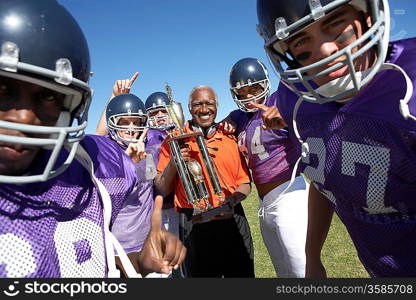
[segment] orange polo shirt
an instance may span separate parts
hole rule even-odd
[[[241,156],[234,136],[227,136],[218,130],[213,137],[205,140],[209,153],[216,168],[218,177],[223,193],[223,197],[225,198],[231,195],[239,185],[250,182],[249,172],[244,158]],[[192,208],[192,205],[188,203],[183,186],[177,174],[175,181],[175,195],[174,199],[176,207],[183,208]],[[166,140],[162,144],[157,169],[158,173],[162,173],[172,158],[170,148]],[[186,143],[190,149],[190,157],[198,161],[202,166],[204,178],[209,179],[209,175],[202,161],[202,157],[195,139],[186,139]],[[220,202],[219,197],[215,194],[212,186],[209,180],[206,180],[208,189],[210,194],[209,202],[213,207],[217,207]],[[187,122],[185,129],[186,134],[193,132],[189,128],[189,122]],[[217,151],[211,148],[217,148]]]

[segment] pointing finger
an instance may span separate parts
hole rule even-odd
[[[128,81],[127,88],[130,89],[133,84],[138,77],[139,73],[137,71],[132,77],[130,80],[126,80]]]
[[[250,108],[257,108],[262,110],[265,111],[268,109],[269,109],[269,107],[262,104],[253,102],[254,103],[251,103],[247,104],[247,107]]]
[[[150,128],[145,128],[140,136],[138,140],[138,142],[142,142],[143,143],[149,129]]]
[[[159,231],[161,230],[162,218],[162,212],[163,200],[162,196],[159,195],[155,197],[154,206],[151,219],[151,230],[154,231]]]
[[[139,72],[136,72],[132,77],[130,80],[130,81],[132,85],[137,78],[138,78]]]

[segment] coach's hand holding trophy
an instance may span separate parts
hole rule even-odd
[[[187,200],[194,207],[194,213],[193,222],[204,222],[221,214],[228,214],[233,212],[233,204],[225,200],[213,160],[212,160],[205,142],[204,136],[202,132],[198,132],[186,133],[184,127],[185,126],[183,109],[180,103],[174,101],[170,87],[167,83],[165,87],[170,103],[166,107],[168,113],[176,128],[168,131],[169,137],[167,138],[180,180],[184,188]],[[198,156],[201,158],[199,163],[197,160],[190,158],[186,144],[186,142],[193,139],[197,143],[199,150]],[[217,207],[213,208],[209,201],[212,196],[210,193],[209,184],[214,192],[220,199],[221,205]],[[203,175],[208,173],[208,179]]]

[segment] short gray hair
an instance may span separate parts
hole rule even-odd
[[[217,95],[214,89],[209,86],[205,85],[199,85],[195,87],[194,87],[191,91],[189,95],[188,104],[188,108],[190,112],[191,108],[192,96],[195,91],[199,89],[208,89],[212,91],[214,95],[214,99],[216,104],[217,109],[218,107],[218,100]]]

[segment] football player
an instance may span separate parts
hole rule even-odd
[[[168,129],[173,125],[169,117],[166,107],[170,102],[166,93],[160,92],[155,92],[147,97],[145,104],[146,111],[148,118],[148,124],[149,128],[156,129],[163,131]]]
[[[302,176],[298,176],[290,183],[290,179],[293,168],[300,153],[298,143],[294,144],[290,138],[286,129],[274,130],[270,128],[279,125],[280,116],[276,107],[277,93],[272,94],[269,98],[270,84],[267,70],[263,63],[254,58],[243,58],[234,64],[230,72],[230,86],[232,97],[239,108],[230,114],[230,118],[235,125],[240,151],[246,156],[260,200],[260,207],[259,212],[261,233],[278,277],[305,277],[305,247],[307,223],[307,186]]]
[[[170,102],[167,94],[162,92],[153,92],[146,100],[145,105],[148,118],[148,125],[150,129],[148,133],[148,137],[152,142],[156,148],[156,152],[154,156],[156,167],[159,159],[160,148],[164,140],[167,136],[166,130],[173,129],[174,126],[168,114],[166,107]],[[174,197],[173,193],[164,198],[164,204],[162,212],[162,223],[165,229],[179,237],[179,216],[174,207]],[[155,191],[156,195],[157,191]]]
[[[149,130],[147,134],[147,138],[152,145],[152,148],[154,153],[153,157],[155,165],[157,166],[159,160],[159,156],[162,143],[167,136],[167,130],[171,130],[175,127],[172,122],[168,114],[166,106],[171,102],[167,94],[163,92],[155,92],[147,97],[145,104],[148,121]],[[164,197],[164,200],[162,212],[162,226],[177,237],[179,237],[179,215],[174,207],[174,194],[172,193]],[[152,277],[165,277],[165,275],[160,273],[154,273]],[[172,273],[172,277],[181,276],[179,271]],[[160,194],[154,185],[154,196]]]
[[[289,0],[257,0],[258,31],[265,41],[265,49],[282,79],[278,92],[277,104],[283,117],[290,126],[290,133],[302,143],[302,152],[300,169],[312,182],[309,195],[309,218],[306,249],[306,276],[311,277],[322,277],[327,275],[320,258],[334,210],[345,225],[357,250],[359,258],[371,276],[399,277],[416,275],[416,243],[413,237],[416,230],[416,206],[412,196],[416,193],[415,117],[416,103],[413,87],[416,76],[414,63],[416,56],[416,39],[411,39],[389,42],[390,20],[388,0],[297,0],[295,5]]]
[[[144,146],[144,141],[147,131],[146,127],[147,119],[143,102],[136,96],[132,94],[120,94],[120,95],[111,99],[106,107],[106,122],[108,129],[109,137],[124,148],[127,155],[131,157],[134,162],[138,162],[145,157]]]
[[[88,45],[80,27],[71,15],[55,0],[26,1],[22,0],[0,1],[0,191],[0,246],[0,256],[3,266],[0,270],[0,277],[115,277],[119,275],[114,262],[114,247],[120,254],[131,277],[139,275],[129,262],[121,246],[111,233],[110,228],[125,200],[137,186],[138,181],[134,164],[118,145],[102,137],[85,135],[86,122],[91,96],[91,90],[88,84],[90,73],[90,62]],[[151,229],[136,262],[142,275],[155,271],[169,272],[183,260],[186,250],[174,236],[160,229],[162,199],[158,198],[155,203]]]
[[[124,202],[121,210],[116,219],[111,231],[117,238],[133,264],[138,260],[136,258],[142,248],[145,240],[150,229],[150,222],[153,206],[153,179],[156,174],[156,167],[154,163],[153,157],[158,148],[151,145],[146,138],[146,131],[147,117],[144,104],[138,97],[132,94],[120,94],[110,100],[105,109],[108,129],[108,138],[117,143],[134,162],[137,175],[138,185],[136,189],[132,192]],[[117,256],[118,265],[124,270]]]

